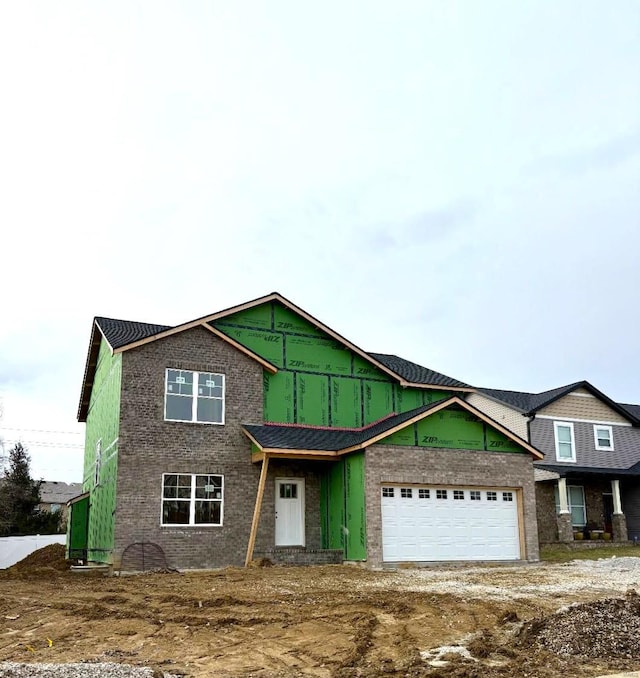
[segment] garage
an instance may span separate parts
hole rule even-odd
[[[388,484],[381,487],[383,554],[383,562],[425,561],[517,560],[521,558],[518,501],[519,492],[514,489],[483,489],[464,487],[436,486],[401,486]]]

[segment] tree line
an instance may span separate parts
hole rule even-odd
[[[5,468],[0,480],[0,536],[12,536],[36,534],[53,534],[63,531],[63,527],[60,523],[61,514],[54,512],[42,511],[39,507],[41,502],[40,489],[42,481],[35,480],[31,477],[30,466],[30,457],[26,448],[20,443],[16,443],[9,451],[5,461]]]

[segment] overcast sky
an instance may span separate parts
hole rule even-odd
[[[30,447],[34,475],[51,480],[81,481],[83,429],[75,420],[93,315],[174,324],[277,290],[364,349],[397,354],[475,385],[537,392],[585,378],[617,401],[640,403],[638,368],[640,243],[640,3],[633,1],[327,1],[83,2],[18,1],[0,3],[0,215],[3,291],[0,297],[0,389],[5,407],[0,432],[7,443],[20,438]]]

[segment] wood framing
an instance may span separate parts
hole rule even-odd
[[[263,458],[255,505],[245,562],[246,568],[252,560],[260,517],[261,509],[266,483],[269,461],[269,457],[266,453]]]

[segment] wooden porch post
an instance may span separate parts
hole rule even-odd
[[[257,494],[247,551],[245,562],[245,567],[247,567],[253,558],[253,554],[254,550],[261,510],[261,508],[266,482],[269,460],[269,456],[265,453],[263,459]]]

